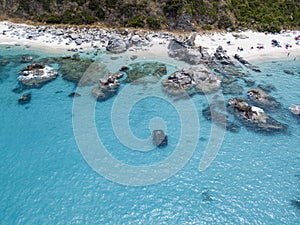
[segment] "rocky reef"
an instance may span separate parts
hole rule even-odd
[[[196,65],[177,71],[162,81],[163,88],[168,94],[172,96],[191,95],[198,93],[205,93],[205,94],[214,92],[218,90],[221,86],[221,79],[205,66],[203,64],[199,65]]]
[[[99,80],[99,85],[96,87],[92,89],[92,94],[98,102],[99,101],[104,101],[114,96],[117,92],[120,84],[118,79],[122,77],[124,75],[120,73],[108,73],[106,77]]]
[[[18,79],[22,84],[23,85],[27,87],[40,87],[44,84],[56,78],[58,74],[53,68],[47,65],[40,64],[34,63],[36,64],[31,64],[23,68],[19,73]]]
[[[261,107],[266,110],[275,110],[280,108],[281,106],[281,104],[272,96],[263,91],[263,90],[256,88],[257,89],[252,89],[248,90],[247,94],[250,101],[252,103],[257,106]]]
[[[124,69],[126,67],[120,68],[125,72],[127,76],[125,80],[123,81],[126,83],[130,83],[151,82],[158,82],[161,78],[162,76],[167,74],[167,68],[165,64],[157,62],[137,62],[139,63],[134,63],[129,65],[129,66]],[[146,79],[141,80],[139,79],[144,78]]]
[[[269,133],[286,131],[285,130],[287,129],[287,125],[283,124],[266,114],[263,109],[253,106],[249,105],[244,99],[240,98],[233,98],[228,100],[228,110],[239,120],[248,127],[256,131]]]
[[[168,138],[166,134],[165,134],[163,130],[153,130],[152,135],[152,140],[154,145],[158,147],[165,147],[168,143]]]

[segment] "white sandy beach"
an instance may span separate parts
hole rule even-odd
[[[212,53],[215,52],[216,48],[221,45],[226,50],[228,55],[232,57],[236,54],[238,54],[248,60],[254,62],[262,59],[289,58],[294,59],[300,57],[300,45],[296,43],[295,37],[300,35],[300,31],[286,31],[279,34],[260,33],[248,30],[250,31],[238,32],[226,32],[202,35],[204,34],[197,34],[195,41],[195,45],[207,48],[208,53]],[[49,29],[52,32],[42,32],[36,29],[35,27],[24,24],[14,24],[3,20],[0,24],[0,44],[19,45],[23,45],[43,49],[54,52],[64,52],[76,49],[82,51],[96,47],[101,48],[105,47],[107,40],[96,39],[88,43],[84,42],[79,44],[63,36],[63,30],[58,28]],[[168,40],[158,37],[152,38],[153,46],[149,48],[149,54],[166,56]],[[280,43],[281,47],[275,47],[271,45],[272,40],[276,40]],[[286,44],[292,46],[287,49],[285,48]],[[257,48],[257,46],[263,46],[263,48]],[[74,33],[78,32],[75,28]],[[57,35],[60,31],[61,35]],[[235,37],[239,35],[239,39]]]

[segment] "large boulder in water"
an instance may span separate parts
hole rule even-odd
[[[127,50],[127,46],[126,42],[122,39],[110,39],[106,48],[107,50],[108,51],[114,53],[121,53],[126,51]]]
[[[106,77],[99,80],[99,85],[96,87],[92,89],[92,94],[96,99],[98,101],[104,101],[114,96],[117,92],[120,84],[118,80],[118,79],[122,77],[122,74],[118,73],[108,73]]]
[[[163,147],[167,145],[168,143],[168,139],[163,130],[153,130],[152,135],[152,140],[154,145],[158,147]]]
[[[189,94],[190,95],[197,93],[211,93],[217,91],[221,86],[221,79],[205,66],[203,65],[196,65],[177,71],[172,74],[166,79],[162,81],[163,87],[166,92],[171,95],[177,96]]]
[[[44,84],[56,78],[58,74],[53,68],[47,65],[39,64],[35,63],[37,64],[31,64],[23,68],[19,73],[18,79],[24,86],[29,87],[40,87]]]
[[[281,123],[272,118],[264,112],[264,110],[260,108],[253,106],[249,105],[244,99],[240,98],[233,98],[228,100],[228,107],[229,111],[244,124],[254,130],[257,131],[270,133],[283,131],[287,129],[287,125]]]

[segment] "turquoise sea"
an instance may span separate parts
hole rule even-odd
[[[210,97],[202,95],[194,95],[191,99],[175,100],[165,95],[156,83],[147,83],[132,85],[122,83],[118,95],[104,102],[95,102],[90,94],[91,87],[76,87],[73,83],[63,80],[61,76],[38,89],[31,89],[18,93],[11,91],[18,86],[17,75],[25,64],[20,63],[20,59],[23,54],[33,55],[36,59],[49,57],[50,53],[32,49],[14,46],[0,46],[0,70],[0,224],[300,224],[300,210],[292,201],[300,198],[300,119],[292,115],[288,109],[291,104],[300,104],[300,62],[287,59],[260,62],[256,64],[263,71],[260,73],[250,72],[250,79],[255,81],[254,87],[260,84],[273,86],[271,93],[283,106],[281,110],[270,112],[271,116],[288,125],[288,132],[269,135],[252,131],[243,126],[239,132],[224,132],[213,128],[212,124],[203,117],[202,110],[207,107]],[[115,58],[104,52],[98,55],[96,62],[106,65],[108,71],[115,72],[126,63],[149,61],[160,61],[167,64],[167,76],[186,64],[171,59],[147,58],[131,60],[125,54]],[[167,147],[150,149],[148,139],[151,135],[151,128],[166,128],[169,142]],[[221,137],[211,151],[217,154],[207,169],[200,171],[199,166],[210,139],[219,135]],[[23,105],[18,104],[18,97],[30,91],[33,97],[30,103]],[[100,156],[93,152],[98,147],[99,139],[107,152]],[[144,149],[131,149],[137,139]],[[82,96],[73,98],[67,96],[76,90]],[[245,97],[248,88],[245,83],[240,82],[244,89],[241,97]],[[283,70],[292,70],[294,75],[284,73]],[[159,166],[171,158],[165,168]],[[114,165],[109,157],[121,163]],[[226,94],[225,100],[234,96]]]

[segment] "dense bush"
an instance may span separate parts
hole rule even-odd
[[[161,27],[161,25],[162,21],[151,16],[148,16],[146,22],[147,20],[147,24],[150,29],[154,29],[154,30],[162,28]]]
[[[126,23],[127,28],[128,27],[141,28],[143,28],[145,26],[144,19],[145,19],[142,15],[138,15],[134,17]]]

